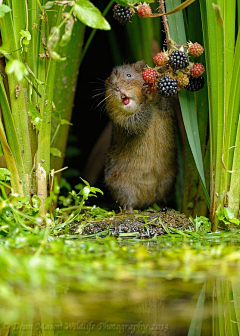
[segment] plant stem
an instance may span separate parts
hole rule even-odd
[[[170,33],[167,19],[167,16],[165,15],[166,12],[164,3],[166,2],[163,0],[159,0],[159,8],[161,12],[161,14],[164,14],[162,17],[162,21],[164,26],[164,30],[166,35],[166,39],[167,49],[170,49],[171,43]]]

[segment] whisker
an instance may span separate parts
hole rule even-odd
[[[98,107],[103,103],[110,97],[112,97],[112,94],[109,94],[109,95],[100,101],[97,106]]]
[[[102,91],[101,93],[97,93],[93,95],[92,94],[92,98],[95,98],[100,96],[104,96],[104,94]]]

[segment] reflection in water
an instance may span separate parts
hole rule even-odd
[[[147,281],[144,277],[139,279],[137,284],[132,281],[112,282],[111,289],[107,291],[86,293],[73,290],[64,286],[61,295],[53,291],[47,298],[36,293],[35,297],[19,294],[19,301],[1,307],[0,336],[22,335],[26,336],[35,335],[92,335],[96,336],[109,335],[113,336],[122,335],[184,336],[239,335],[240,293],[239,279],[226,279],[212,278],[205,281],[184,281],[180,279],[170,280],[158,278]]]

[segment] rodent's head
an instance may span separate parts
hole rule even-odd
[[[133,64],[127,64],[120,66],[115,67],[112,72],[110,76],[106,81],[106,102],[107,110],[111,118],[115,121],[120,117],[119,114],[120,114],[124,117],[137,113],[142,103],[151,98],[144,93],[143,87],[144,81],[142,77],[142,73],[143,69],[147,66],[145,62],[141,61]]]

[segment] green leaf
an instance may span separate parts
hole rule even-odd
[[[223,220],[224,218],[224,212],[222,208],[220,207],[219,207],[216,212],[216,215],[219,220]]]
[[[234,218],[234,214],[230,208],[228,208],[224,207],[224,213],[225,217],[229,220],[232,220]]]
[[[95,193],[98,192],[102,194],[103,196],[104,192],[103,194],[102,190],[100,190],[100,189],[95,187],[91,187],[91,192]]]
[[[10,176],[11,174],[9,170],[5,168],[0,168],[0,180],[2,181],[6,181],[4,182],[9,181],[10,181]]]
[[[59,149],[52,147],[51,147],[50,151],[51,155],[59,157],[63,156],[62,155],[61,151]]]
[[[61,123],[60,121],[61,125],[66,125],[64,124],[71,125],[72,127],[73,124],[67,120],[65,119],[61,119]]]
[[[35,209],[39,210],[41,203],[41,201],[39,197],[35,195],[32,197],[32,204]]]
[[[86,25],[91,27],[95,29],[110,30],[111,28],[109,24],[103,16],[99,10],[99,9],[94,6],[90,1],[86,0],[79,0],[75,3],[74,8],[74,10],[75,14],[80,21]]]
[[[62,34],[61,42],[60,40],[59,46],[63,47],[67,45],[71,38],[74,25],[74,20],[72,16],[67,13],[63,13],[63,18],[67,17],[67,20],[65,26],[65,31],[63,35]]]
[[[9,6],[5,5],[0,5],[0,18],[3,18],[5,14],[11,11],[11,8]]]
[[[210,200],[206,186],[204,172],[202,157],[200,141],[197,118],[196,109],[194,103],[194,99],[191,92],[183,91],[179,91],[179,98],[183,119],[189,143],[195,162],[202,184],[208,207],[210,207]]]
[[[12,60],[10,60],[7,64],[5,69],[7,74],[14,74],[15,78],[16,76],[17,81],[21,82],[24,76],[28,75],[28,72],[24,63],[16,59]]]
[[[42,7],[43,9],[48,10],[52,8],[54,4],[54,1],[49,1],[43,6]]]
[[[48,39],[47,46],[49,54],[52,59],[56,61],[65,61],[66,59],[66,57],[62,57],[53,49],[56,49],[58,45],[60,37],[60,28],[59,28],[55,26],[51,28],[50,35]]]
[[[28,42],[28,45],[31,40],[31,35],[29,31],[25,30],[21,30],[20,33],[20,34],[26,41],[24,42]]]

